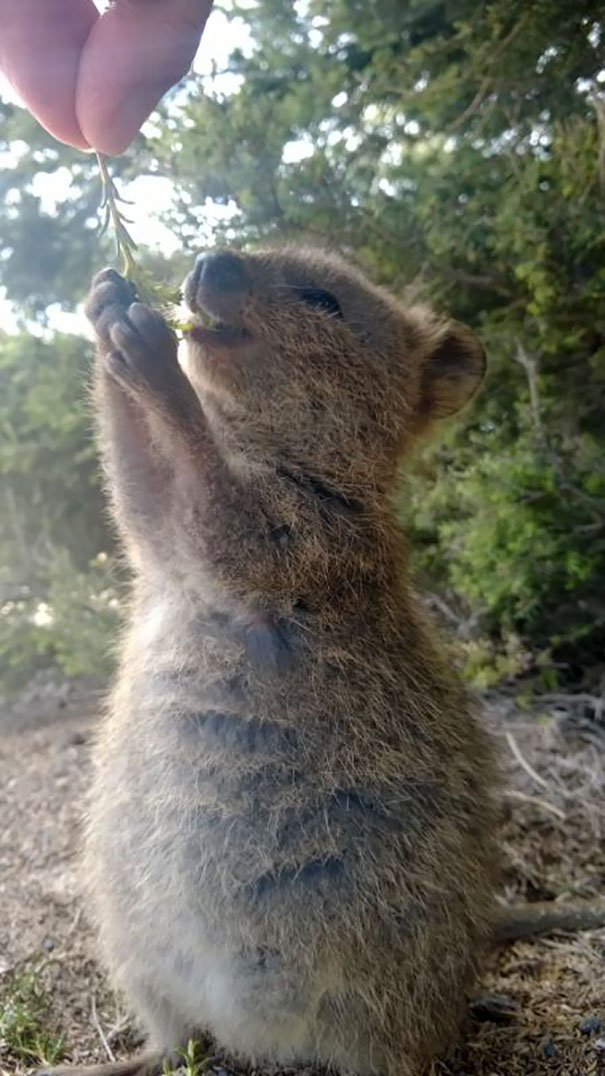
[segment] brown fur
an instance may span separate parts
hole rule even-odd
[[[407,553],[391,507],[398,464],[428,423],[461,407],[483,378],[484,354],[470,331],[420,310],[407,310],[336,257],[290,249],[211,260],[185,286],[194,314],[207,311],[230,328],[193,330],[181,370],[174,339],[160,318],[133,301],[132,288],[110,270],[97,277],[87,309],[100,338],[94,390],[102,453],[115,516],[134,570],[133,601],[121,668],[97,749],[88,828],[86,867],[90,896],[107,963],[161,1051],[177,1047],[196,1031],[209,1031],[221,1047],[251,1062],[329,1064],[346,1073],[417,1076],[454,1038],[487,932],[491,901],[492,757],[466,696],[420,614],[407,578]],[[337,297],[343,317],[325,311],[302,290],[321,288]]]

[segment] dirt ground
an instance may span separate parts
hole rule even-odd
[[[89,697],[37,720],[0,719],[0,1072],[21,1073],[29,1066],[2,1037],[2,1005],[24,968],[32,969],[49,1002],[45,1020],[50,1034],[63,1034],[65,1060],[84,1063],[125,1056],[139,1041],[125,1008],[108,987],[94,959],[94,944],[78,895],[77,858],[81,805],[88,778],[89,753],[98,702]],[[490,701],[485,719],[495,735],[505,774],[501,835],[504,870],[503,900],[569,900],[599,896],[605,889],[605,730],[593,722],[578,720],[546,708],[545,713],[519,711],[509,699]],[[479,991],[506,998],[507,1022],[484,1021],[472,1013],[457,1056],[435,1064],[433,1076],[605,1076],[605,930],[515,943],[494,951],[487,961]]]

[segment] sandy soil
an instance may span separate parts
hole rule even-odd
[[[136,1046],[139,1038],[123,1006],[108,987],[94,959],[94,944],[78,895],[77,857],[81,806],[87,780],[90,744],[96,719],[95,699],[89,699],[45,717],[40,726],[34,713],[28,721],[0,721],[0,1002],[23,967],[33,967],[50,996],[49,1030],[65,1033],[66,1059],[84,1063],[124,1056]],[[505,866],[503,900],[578,899],[602,894],[605,889],[605,734],[593,725],[564,722],[550,714],[520,713],[511,702],[492,702],[486,719],[496,738],[505,773],[504,814],[501,836]],[[486,1021],[471,1015],[458,1055],[434,1065],[434,1076],[605,1076],[605,930],[511,944],[491,953],[480,986],[481,992],[505,996],[512,1013],[506,1023]],[[0,1044],[0,1072],[19,1073],[25,1065]]]

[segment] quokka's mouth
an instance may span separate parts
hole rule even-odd
[[[216,320],[212,325],[204,324],[196,318],[192,324],[183,330],[184,338],[204,345],[229,347],[250,339],[250,335],[245,329],[235,326],[230,326]]]
[[[184,286],[184,305],[185,323],[182,330],[185,339],[210,347],[228,347],[251,339],[251,333],[241,326],[224,321],[212,308],[215,304],[207,293],[207,289],[199,283],[197,272],[192,272],[186,279]],[[219,307],[225,305],[221,296],[217,295],[216,302]]]
[[[191,315],[190,322],[183,331],[184,338],[201,344],[228,347],[244,341],[250,339],[250,333],[242,327],[228,324],[215,317],[207,311],[198,307]]]
[[[191,303],[182,309],[182,317],[179,326],[184,339],[198,342],[205,345],[226,346],[232,345],[250,338],[250,334],[241,327],[228,324],[213,315],[196,301],[194,310]]]
[[[227,328],[227,324],[215,316],[201,304],[196,303],[195,309],[191,311],[194,327],[198,327],[206,330],[215,331],[220,331]]]

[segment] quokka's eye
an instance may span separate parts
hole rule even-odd
[[[336,298],[329,292],[325,290],[316,288],[299,288],[296,293],[300,299],[309,305],[320,309],[331,315],[338,317],[342,319],[343,317],[342,311]]]

